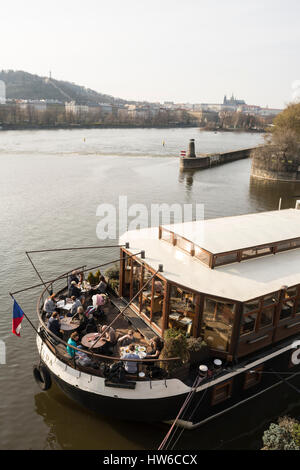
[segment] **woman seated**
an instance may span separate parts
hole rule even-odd
[[[105,340],[105,344],[101,347],[101,352],[104,354],[111,354],[111,347],[113,347],[116,343],[116,334],[115,330],[111,327],[106,326],[108,325],[103,325],[101,329],[101,333],[104,333],[103,338]]]
[[[124,347],[129,345],[135,342],[134,333],[132,329],[129,329],[126,335],[123,336],[118,339],[118,342],[119,346]]]
[[[47,319],[48,318],[49,318],[56,308],[56,304],[54,298],[55,298],[55,294],[52,294],[45,300],[43,308],[44,312],[46,312]]]
[[[103,275],[102,277],[101,275],[99,283],[95,288],[99,294],[105,294],[107,289],[107,284],[105,279]]]
[[[61,322],[60,321],[58,312],[54,311],[51,316],[48,322],[47,326],[50,331],[55,335],[60,338],[63,339],[63,330],[60,329]]]
[[[158,359],[162,350],[164,345],[163,340],[159,337],[157,336],[153,338],[150,343],[151,349],[151,351],[146,355],[146,359],[152,358],[154,359]],[[148,366],[152,366],[155,363],[148,363],[147,362]]]
[[[82,306],[80,307],[78,307],[76,315],[79,318],[80,324],[76,330],[78,332],[79,336],[83,336],[83,333],[86,328],[88,321],[88,320],[84,314],[84,310]]]
[[[89,314],[87,318],[87,321],[85,330],[82,331],[83,336],[87,334],[96,332],[98,331],[96,322],[92,314]]]
[[[81,290],[78,286],[74,280],[71,283],[69,294],[70,294],[70,297],[75,296],[77,298],[79,298],[81,295]]]

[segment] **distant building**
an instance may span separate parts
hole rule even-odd
[[[6,86],[4,81],[0,80],[0,104],[5,104],[6,102]]]
[[[227,99],[227,97],[225,94],[223,101],[223,105],[226,106],[233,106],[237,107],[237,106],[246,104],[244,100],[239,100],[235,98],[233,94],[232,95],[230,99]]]

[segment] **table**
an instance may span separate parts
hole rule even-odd
[[[66,302],[65,300],[61,300],[57,302],[56,305],[57,308],[60,309],[68,311],[68,312],[71,311],[72,305],[73,307],[73,302]]]
[[[125,354],[129,353],[133,354],[137,354],[140,358],[141,359],[145,358],[147,353],[146,350],[146,348],[147,347],[136,344],[135,347],[135,351],[130,352],[129,347],[130,346],[120,347],[120,357],[123,358]]]
[[[76,330],[79,326],[80,325],[80,321],[78,320],[72,320],[72,317],[65,317],[60,319],[60,329],[66,332],[71,332],[72,330]]]
[[[105,345],[106,341],[106,340],[104,337],[99,340],[98,340],[96,344],[94,344],[98,337],[99,338],[100,337],[100,333],[96,332],[97,333],[89,333],[84,336],[81,341],[81,344],[88,349],[92,347],[93,348],[98,349]]]

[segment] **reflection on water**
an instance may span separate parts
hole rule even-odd
[[[282,199],[281,206],[282,209],[294,207],[297,199],[300,199],[300,183],[292,182],[284,182],[268,180],[264,180],[259,178],[250,177],[249,192],[250,198],[254,201],[257,206],[262,208],[262,210],[276,210],[279,206],[279,200]]]

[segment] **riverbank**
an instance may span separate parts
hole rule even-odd
[[[156,125],[148,124],[150,125],[124,124],[103,124],[85,125],[81,124],[51,125],[27,125],[23,124],[17,125],[10,125],[0,124],[0,130],[6,131],[9,130],[19,131],[28,130],[61,130],[84,129],[176,129],[193,128],[198,127],[199,131],[208,132],[221,133],[225,132],[236,133],[248,133],[253,134],[258,133],[262,133],[266,132],[265,130],[245,129],[240,128],[234,129],[218,129],[214,130],[201,128],[194,123],[187,124],[181,123],[171,123],[173,124],[160,125]]]

